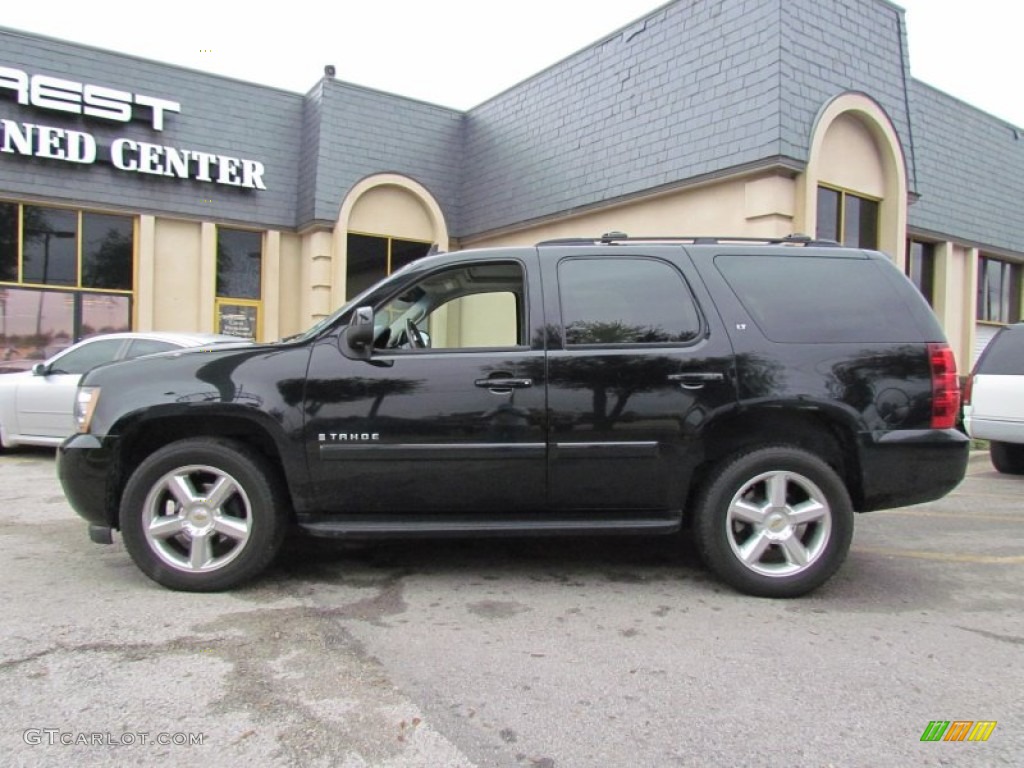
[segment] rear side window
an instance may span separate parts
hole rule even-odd
[[[125,357],[127,359],[169,351],[179,348],[178,345],[164,341],[148,339],[137,339],[132,341],[131,345]]]
[[[690,291],[681,274],[668,263],[652,258],[629,258],[571,258],[560,263],[558,269],[562,316],[566,345],[652,344],[688,342],[700,336],[700,317]]]
[[[920,341],[921,337],[902,295],[882,271],[883,266],[872,259],[771,255],[723,255],[715,257],[716,266],[764,334],[773,341],[795,343],[834,342],[905,342]]]
[[[1024,375],[1024,329],[1006,329],[999,332],[987,346],[977,364],[977,373],[995,375]]]

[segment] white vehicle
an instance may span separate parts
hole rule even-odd
[[[78,381],[86,371],[103,363],[185,348],[228,343],[246,343],[237,337],[216,334],[152,333],[135,332],[94,336],[68,347],[44,362],[35,363],[30,370],[0,375],[0,447],[8,448],[25,445],[57,446],[74,431],[73,408]]]
[[[970,437],[989,440],[991,461],[999,472],[1024,475],[1024,322],[1001,328],[979,358],[967,384],[964,400],[964,425]]]

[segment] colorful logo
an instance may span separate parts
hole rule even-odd
[[[997,725],[997,721],[930,721],[919,740],[924,741],[987,741]]]

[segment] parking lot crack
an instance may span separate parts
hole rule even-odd
[[[1024,645],[1024,637],[1008,635],[1004,635],[984,630],[957,625],[957,628],[991,639],[1016,645]]]

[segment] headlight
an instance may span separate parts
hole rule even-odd
[[[77,430],[82,433],[88,432],[91,424],[92,417],[99,399],[100,393],[100,387],[80,387],[77,391],[74,409],[74,417]]]

